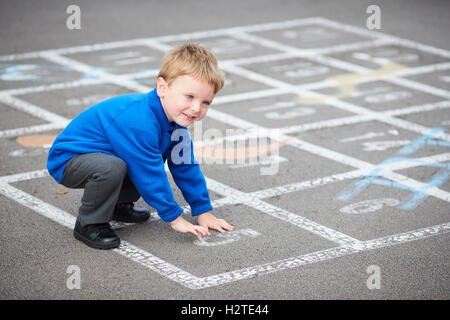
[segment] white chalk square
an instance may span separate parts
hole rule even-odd
[[[403,68],[407,69],[408,68],[434,64],[446,62],[450,62],[450,59],[440,55],[414,48],[407,47],[399,44],[393,44],[389,45],[384,45],[336,53],[327,54],[327,56],[375,70],[386,70],[396,68],[398,69]]]
[[[249,119],[259,126],[267,128],[282,128],[291,127],[314,122],[329,120],[352,116],[355,114],[327,105],[324,99],[317,98],[313,98],[304,94],[281,94],[257,98],[257,95],[247,100],[226,103],[215,105],[211,108],[240,118]]]
[[[304,25],[274,30],[253,32],[255,35],[285,44],[300,49],[306,49],[326,47],[339,44],[349,44],[364,41],[370,39],[370,38],[334,28],[318,24],[312,24],[308,25]]]
[[[388,159],[397,157],[418,158],[449,152],[449,148],[444,145],[439,145],[440,138],[432,138],[439,132],[430,130],[427,135],[414,132],[388,124],[376,121],[365,121],[363,122],[331,128],[325,128],[318,131],[312,131],[301,133],[301,138],[307,142],[314,144],[353,158],[365,161],[371,164],[380,164]]]
[[[33,126],[47,123],[47,121],[40,119],[20,110],[18,110],[10,106],[0,103],[0,115],[1,113],[0,122],[0,132],[6,130]],[[14,121],[11,120],[14,119]]]
[[[40,92],[31,92],[20,96],[20,98],[33,104],[41,106],[42,109],[46,110],[68,119],[72,119],[85,110],[97,103],[113,97],[133,92],[127,89],[111,84],[90,84],[74,87],[68,86],[65,88],[54,90],[48,90]]]
[[[447,100],[428,105],[431,107],[436,107],[435,109],[422,112],[413,113],[405,115],[398,115],[397,117],[408,121],[414,123],[430,128],[442,128],[447,134],[450,133],[450,101]],[[424,109],[427,108],[425,104]]]
[[[428,195],[419,201],[414,201],[414,196],[421,192],[402,184],[378,176],[371,184],[366,175],[358,179],[348,179],[310,189],[280,195],[264,200],[273,205],[298,214],[319,224],[363,241],[384,237],[434,225],[449,222],[450,214],[442,215],[442,210],[450,207],[450,202]],[[423,172],[419,166],[408,170]],[[359,190],[358,185],[364,185]]]
[[[252,63],[240,65],[241,67],[274,79],[280,80],[288,84],[295,85],[309,84],[315,82],[319,82],[324,81],[331,77],[345,73],[346,71],[320,63],[314,62],[304,58],[290,58],[273,61]],[[267,80],[266,84],[270,84],[270,80]]]
[[[324,88],[316,91],[329,97],[334,98],[375,111],[383,111],[422,105],[443,100],[443,98],[436,95],[411,88],[380,80],[357,82],[365,77],[359,76],[355,74],[353,82],[349,83],[348,79],[340,81],[337,79],[336,86]]]
[[[129,45],[108,49],[107,47],[99,50],[94,49],[90,51],[67,54],[65,56],[90,66],[95,71],[101,71],[113,74],[123,74],[144,72],[155,69],[159,69],[161,65],[164,52],[154,49],[144,45]]]
[[[187,39],[180,41],[167,42],[169,45],[174,47],[189,41],[193,42],[211,50],[216,56],[221,63],[231,60],[240,58],[260,56],[276,53],[280,53],[282,51],[264,47],[259,44],[252,43],[247,41],[227,36],[218,36],[214,37],[206,37],[198,39]]]
[[[262,83],[236,75],[229,73],[225,71],[224,74],[225,79],[224,86],[218,93],[215,97],[224,96],[230,96],[248,92],[264,92],[272,87]]]
[[[404,78],[411,80],[427,85],[441,89],[445,90],[448,92],[450,92],[450,63],[445,70],[440,70],[440,68],[436,66],[435,70],[430,72],[423,73],[415,75],[407,76]]]
[[[337,244],[299,228],[287,222],[270,216],[260,211],[245,205],[230,205],[212,210],[214,215],[225,220],[236,227],[232,233],[221,234],[216,231],[211,230],[211,236],[205,238],[205,243],[201,243],[191,234],[185,234],[177,233],[162,221],[157,221],[144,225],[136,225],[118,230],[118,234],[128,241],[178,267],[200,277],[205,277],[251,266],[263,264],[297,255],[309,253],[326,249],[337,246]],[[196,224],[198,219],[185,216],[187,220]],[[266,251],[267,247],[278,248],[277,250]]]
[[[238,160],[230,159],[234,162],[228,163],[224,161],[221,163],[214,162],[209,164],[205,161],[201,166],[202,171],[206,176],[221,182],[233,188],[243,192],[253,192],[292,183],[299,181],[312,179],[340,172],[345,172],[351,170],[351,167],[337,162],[331,162],[327,159],[293,147],[286,144],[279,144],[279,149],[275,150],[271,149],[268,155],[276,155],[284,160],[277,163],[263,163],[253,166],[248,165],[253,159],[238,159],[244,162],[248,166],[239,166]],[[269,139],[268,144],[277,143]],[[249,142],[245,145],[248,149]],[[264,146],[260,148],[264,151]]]

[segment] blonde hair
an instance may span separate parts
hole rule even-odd
[[[191,42],[187,42],[167,52],[164,57],[162,66],[157,77],[161,77],[170,85],[178,76],[188,75],[207,82],[214,86],[214,95],[224,86],[224,76],[218,67],[218,62],[216,56],[209,50]]]

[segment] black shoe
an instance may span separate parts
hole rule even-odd
[[[120,243],[120,238],[113,232],[109,223],[87,225],[83,228],[77,219],[74,230],[74,234],[75,238],[81,241],[90,247],[98,249],[110,249],[119,247]]]
[[[137,223],[144,222],[148,220],[150,216],[150,214],[148,210],[144,208],[135,208],[133,203],[122,203],[116,205],[114,213],[112,219],[119,222],[132,223]]]

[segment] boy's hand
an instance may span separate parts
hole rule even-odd
[[[223,219],[218,219],[209,212],[206,212],[198,216],[198,224],[203,227],[205,227],[207,231],[208,229],[209,228],[223,233],[226,231],[233,231],[234,227],[229,224]]]
[[[202,235],[205,236],[209,236],[210,234],[208,230],[209,229],[199,225],[194,225],[184,219],[180,216],[179,217],[171,222],[170,223],[171,227],[175,230],[182,233],[191,233],[195,235],[196,235],[199,240],[199,241],[203,242]]]

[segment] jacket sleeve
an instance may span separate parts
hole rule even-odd
[[[193,153],[193,143],[188,133],[187,129],[177,129],[178,134],[172,134],[172,140],[177,140],[171,144],[166,154],[169,169],[175,182],[181,191],[185,200],[188,202],[191,208],[191,214],[194,216],[213,210],[213,207],[211,203],[207,186],[204,176],[201,171],[199,164],[196,160]],[[181,137],[183,139],[177,139]]]
[[[106,134],[115,152],[120,158],[126,162],[128,174],[143,199],[151,206],[156,209],[159,216],[166,222],[172,221],[182,214],[183,210],[176,202],[165,171],[163,159],[158,147],[159,145],[159,131],[155,123],[145,123],[137,118],[131,118],[127,116],[127,111],[118,116],[107,130]]]

